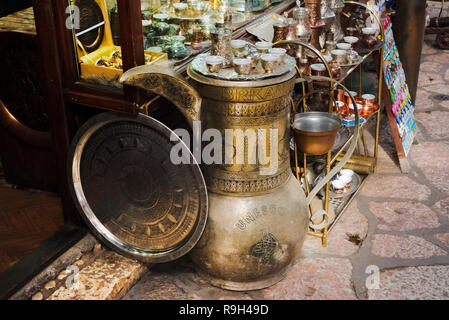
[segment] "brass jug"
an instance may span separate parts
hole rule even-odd
[[[266,134],[269,154],[278,144],[276,161],[271,157],[269,163],[249,162],[249,155],[255,141],[246,136],[243,151],[235,151],[232,161],[227,164],[202,165],[208,190],[209,214],[205,230],[200,240],[190,254],[199,272],[213,285],[227,289],[240,291],[260,289],[273,285],[282,279],[301,249],[309,222],[309,212],[308,205],[313,197],[330,178],[326,177],[307,200],[303,190],[291,172],[289,147],[291,96],[295,82],[295,69],[281,76],[255,81],[227,81],[206,77],[188,68],[189,81],[164,68],[153,66],[141,66],[128,71],[123,75],[122,82],[149,90],[172,101],[193,125],[195,120],[201,120],[202,130],[216,129],[223,133],[226,129],[256,130],[265,129],[275,134]],[[245,158],[244,164],[238,164],[235,160],[239,153]],[[231,146],[224,146],[237,150],[236,137]],[[336,174],[337,168],[330,173]]]

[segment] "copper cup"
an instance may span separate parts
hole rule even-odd
[[[284,62],[285,61],[286,53],[287,55],[287,50],[283,48],[273,48],[269,49],[269,54],[271,54],[278,55],[279,57],[278,63],[280,64]]]
[[[312,64],[311,67],[312,76],[321,76],[325,77],[328,76],[328,73],[326,68],[325,65],[320,63],[321,64]]]
[[[260,59],[260,54],[257,52],[252,52],[254,53],[250,53],[250,54],[247,58],[251,59],[251,68],[254,69],[256,68]]]
[[[355,113],[354,108],[355,108],[353,104],[351,103],[348,107],[349,115],[353,115]],[[363,105],[361,104],[357,104],[356,106],[359,113],[361,116],[361,112],[363,108]]]
[[[288,32],[288,25],[281,23],[277,23],[273,25],[274,30],[274,34],[272,42],[274,43],[278,41],[285,40],[287,40],[286,39]]]
[[[375,96],[371,94],[366,94],[362,96],[363,100],[363,107],[361,113],[362,116],[368,116],[372,114],[374,112]]]
[[[337,101],[335,102],[336,110],[343,118],[347,116],[348,115],[348,111],[347,107],[345,103],[341,101]]]
[[[239,40],[231,40],[231,46],[233,54],[236,58],[243,58],[247,56],[249,52],[247,51],[247,47],[248,45],[246,41],[238,39]]]
[[[346,92],[345,91],[346,105],[348,106],[352,104],[353,103],[348,93]],[[350,94],[354,97],[354,101],[357,97],[357,93],[353,91],[350,91]]]
[[[341,102],[346,103],[345,94],[345,90],[341,89],[338,89],[336,92],[336,101],[340,101]]]
[[[334,50],[333,49],[331,53],[333,58],[339,65],[347,64],[347,51],[338,49]]]

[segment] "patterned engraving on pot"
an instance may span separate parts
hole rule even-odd
[[[247,104],[243,103],[232,103],[206,99],[203,100],[203,112],[218,114],[228,117],[263,117],[257,119],[263,120],[267,116],[275,116],[282,112],[282,111],[289,110],[291,100],[289,96],[285,96],[274,100],[258,103],[251,103]],[[286,116],[283,112],[281,116]]]
[[[263,204],[263,206],[255,208],[252,210],[247,212],[244,217],[239,220],[235,225],[235,227],[243,231],[245,230],[253,223],[258,219],[269,216],[276,216],[283,217],[285,214],[285,208],[274,205],[268,206]]]
[[[158,75],[152,75],[145,79],[143,79],[143,85],[150,90],[151,89],[157,88],[161,86],[161,77]]]
[[[250,254],[254,257],[259,258],[262,264],[270,264],[276,249],[280,245],[272,233],[268,233],[258,242],[251,246],[250,250]]]
[[[100,193],[105,196],[98,198],[88,196],[87,200],[95,213],[110,231],[122,240],[135,246],[155,250],[164,250],[175,247],[184,241],[196,224],[200,197],[199,191],[196,187],[193,175],[184,169],[175,167],[166,155],[166,140],[155,132],[136,123],[125,122],[121,124],[107,125],[97,131],[87,143],[83,153],[82,165],[80,169],[83,186],[86,195],[94,195]],[[154,175],[158,172],[165,172],[165,175]],[[180,169],[184,173],[179,175]],[[109,199],[106,203],[105,198]]]
[[[238,180],[226,179],[221,179],[216,177],[210,176],[206,176],[206,183],[210,191],[221,194],[229,194],[233,195],[242,196],[254,195],[258,193],[265,192],[269,191],[282,185],[290,176],[289,168],[277,175],[268,177],[264,179],[251,180],[241,175]]]
[[[243,88],[223,87],[206,85],[196,82],[191,83],[196,88],[203,98],[208,98],[216,100],[220,100],[226,102],[267,102],[265,101],[289,96],[293,89],[295,82],[294,84],[294,79],[283,83],[271,86],[251,88]]]

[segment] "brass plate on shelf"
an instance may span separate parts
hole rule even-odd
[[[89,120],[78,132],[72,144],[69,165],[69,178],[72,195],[80,213],[92,231],[110,247],[127,256],[146,262],[165,262],[177,259],[191,250],[200,238],[206,223],[208,206],[206,185],[199,167],[185,144],[168,128],[153,118],[143,115],[132,116],[118,115],[114,113],[103,113]],[[170,157],[170,152],[175,145],[180,147],[190,164],[173,164]]]
[[[216,73],[211,73],[208,69],[206,63],[206,58],[211,54],[205,53],[197,56],[192,62],[190,67],[196,72],[201,74],[207,77],[214,78],[222,80],[235,81],[252,81],[259,80],[276,77],[283,75],[289,72],[295,68],[296,64],[296,59],[288,55],[285,55],[285,61],[275,68],[272,73],[266,73],[262,67],[261,62],[259,62],[256,68],[252,70],[251,74],[245,75],[240,75],[235,72],[234,68],[228,68],[222,69]]]

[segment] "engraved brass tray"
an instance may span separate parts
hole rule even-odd
[[[158,263],[174,260],[186,254],[196,245],[205,227],[208,209],[206,186],[200,168],[185,144],[167,127],[153,118],[144,115],[130,116],[111,113],[103,113],[89,120],[78,132],[72,143],[68,166],[68,172],[72,196],[80,213],[92,231],[110,247],[125,255],[145,262]],[[174,146],[178,147],[185,164],[174,164],[171,159],[171,151]]]
[[[288,55],[285,55],[285,61],[278,66],[272,73],[266,73],[262,67],[261,62],[259,61],[256,68],[252,70],[251,74],[245,75],[240,75],[235,72],[234,68],[230,68],[222,69],[217,73],[211,73],[208,69],[206,63],[206,59],[211,53],[205,53],[197,56],[192,62],[190,67],[195,71],[205,76],[223,80],[236,81],[247,81],[260,80],[268,78],[280,76],[285,74],[289,72],[296,67],[296,59]]]

